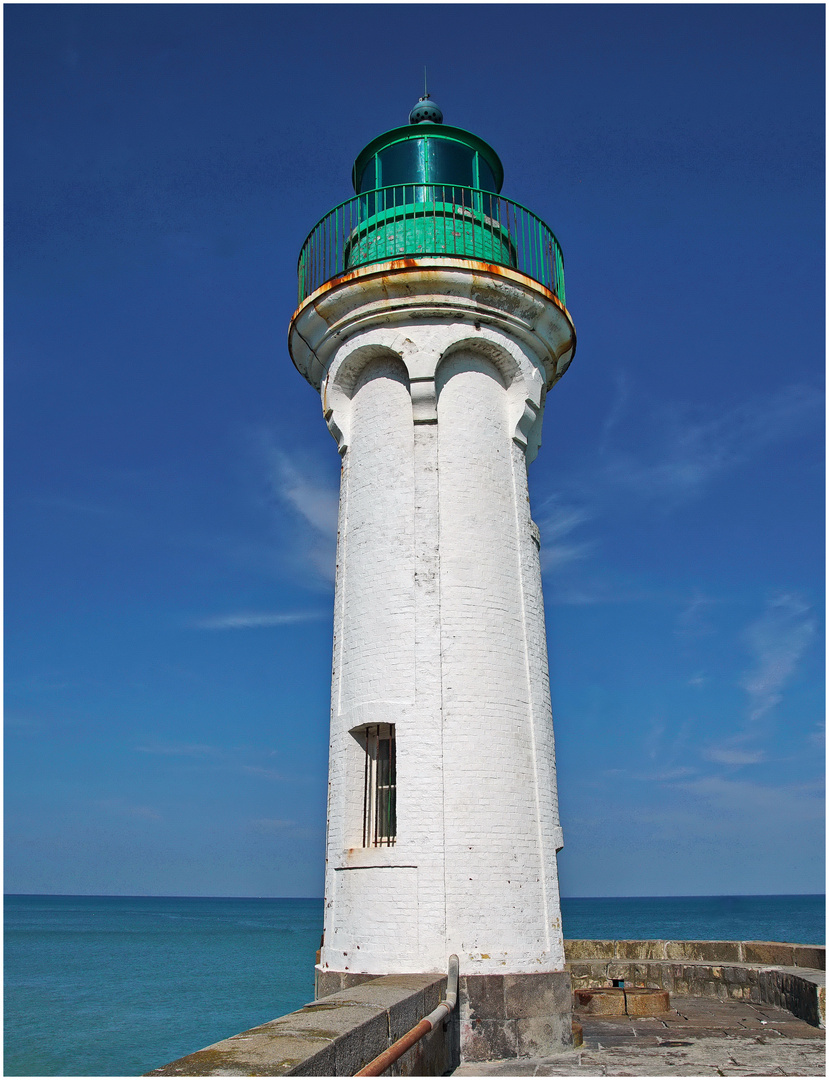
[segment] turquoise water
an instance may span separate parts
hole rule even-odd
[[[37,897],[8,896],[5,909],[5,1075],[77,1076],[139,1075],[183,1055],[299,1007],[313,998],[313,965],[321,934],[323,905],[322,899],[262,899]]]
[[[5,1076],[136,1076],[220,1039],[299,1008],[313,997],[313,965],[321,934],[323,907],[322,899],[240,899],[7,896],[5,910]],[[824,897],[737,897],[564,899],[561,907],[566,938],[685,938],[782,940],[815,943],[824,942]]]

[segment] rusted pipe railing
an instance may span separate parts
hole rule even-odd
[[[455,1009],[457,1003],[458,987],[459,959],[455,953],[449,957],[447,988],[446,998],[429,1014],[406,1034],[354,1075],[358,1076],[380,1076],[409,1049],[423,1037],[431,1032],[439,1023]]]

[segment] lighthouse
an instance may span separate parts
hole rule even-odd
[[[320,996],[378,975],[445,971],[450,953],[460,957],[460,1044],[467,1059],[551,1052],[570,1043],[570,992],[564,962],[556,854],[562,847],[537,527],[531,516],[526,470],[538,452],[546,394],[567,369],[575,349],[575,330],[565,304],[562,254],[552,230],[529,210],[501,195],[504,171],[498,155],[481,137],[446,123],[428,94],[412,109],[408,123],[373,139],[357,156],[352,176],[355,195],[329,212],[310,233],[299,257],[299,304],[290,324],[289,347],[295,366],[321,395],[323,414],[342,459],[335,594],[324,931],[316,978]]]

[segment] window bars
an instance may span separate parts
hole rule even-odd
[[[382,724],[364,728],[365,746],[364,792],[363,807],[363,847],[392,846],[396,840],[396,767],[395,726],[390,724]]]

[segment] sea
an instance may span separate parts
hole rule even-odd
[[[5,1076],[137,1076],[217,1041],[301,1007],[313,998],[313,966],[322,931],[322,899],[54,896],[8,895],[5,899]],[[563,898],[562,913],[565,938],[640,938],[774,940],[823,945],[825,938],[825,896],[779,896],[630,898]]]

